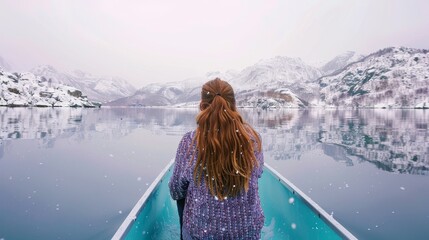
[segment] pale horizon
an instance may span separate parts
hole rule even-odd
[[[378,0],[322,1],[239,1],[235,2],[225,1],[216,2],[204,1],[159,2],[145,1],[54,1],[43,0],[39,1],[2,1],[0,7],[7,10],[0,15],[0,26],[2,33],[0,40],[0,56],[17,71],[25,71],[37,66],[47,64],[63,71],[81,70],[96,75],[122,77],[138,88],[151,83],[162,83],[183,80],[190,77],[203,76],[208,72],[233,69],[238,71],[259,61],[277,56],[298,57],[309,64],[325,62],[347,51],[354,51],[361,54],[368,54],[387,47],[396,46],[429,49],[429,18],[425,17],[429,2],[423,0],[401,1]]]

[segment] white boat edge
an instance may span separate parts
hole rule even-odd
[[[275,176],[276,176],[283,185],[293,191],[293,193],[301,197],[303,201],[307,203],[310,208],[311,208],[318,214],[319,218],[323,218],[326,222],[328,224],[332,225],[335,230],[344,237],[351,240],[357,240],[357,238],[344,227],[315,202],[308,196],[298,188],[291,182],[266,163],[263,165]]]
[[[319,217],[324,219],[327,223],[332,225],[335,230],[346,238],[352,240],[357,240],[357,238],[338,222],[309,197],[292,183],[288,180],[266,163],[263,165],[286,187],[293,191],[293,193],[300,197],[317,213]],[[158,186],[162,179],[169,170],[174,163],[174,159],[172,159],[156,178],[149,187],[133,208],[125,219],[112,238],[112,240],[118,240],[123,239],[123,237],[134,221],[137,217],[142,208],[147,200],[150,196],[154,189]]]
[[[112,240],[118,240],[122,239],[125,234],[137,217],[145,203],[150,196],[154,189],[158,186],[162,179],[169,170],[172,165],[173,165],[174,161],[174,159],[172,159],[167,165],[155,179],[136,204],[125,219],[112,238]]]

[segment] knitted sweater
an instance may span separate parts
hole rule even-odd
[[[221,201],[216,197],[212,196],[204,182],[198,186],[194,181],[193,174],[197,153],[192,161],[189,159],[196,150],[196,146],[192,142],[195,132],[196,131],[185,133],[178,147],[175,162],[174,171],[169,183],[171,196],[175,200],[186,198],[183,216],[183,239],[260,239],[261,230],[264,223],[264,217],[260,202],[258,191],[258,178],[261,176],[264,162],[262,152],[254,151],[259,164],[252,172],[249,184],[249,188],[247,192],[242,192],[238,196],[227,198]]]

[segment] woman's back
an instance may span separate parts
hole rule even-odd
[[[201,112],[197,117],[197,130],[185,134],[180,143],[177,151],[175,168],[169,184],[172,197],[176,200],[186,199],[183,215],[183,239],[259,239],[264,220],[258,193],[258,179],[262,173],[263,161],[260,137],[252,128],[243,122],[235,107],[235,100],[232,89],[226,82],[217,79],[207,83],[203,86],[202,99],[200,106]]]
[[[264,218],[259,199],[257,182],[262,172],[263,160],[262,152],[256,152],[256,157],[260,164],[252,173],[249,185],[249,190],[235,197],[227,197],[223,199],[211,195],[205,183],[197,185],[193,178],[193,172],[195,160],[190,164],[189,159],[185,157],[189,155],[189,151],[195,149],[195,144],[192,143],[195,132],[188,132],[183,138],[178,148],[175,168],[170,183],[171,192],[173,199],[177,200],[186,197],[185,207],[183,217],[184,239],[188,239],[187,235],[199,239],[259,239],[264,220]]]

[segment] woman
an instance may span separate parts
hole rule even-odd
[[[263,226],[264,218],[258,193],[258,178],[262,175],[263,159],[260,137],[252,127],[245,123],[236,108],[233,89],[228,83],[217,78],[204,84],[202,88],[200,107],[201,112],[197,115],[196,119],[198,126],[196,130],[185,134],[180,143],[176,155],[174,171],[169,183],[171,196],[175,200],[184,201],[182,235],[183,239],[260,239],[261,230]]]

